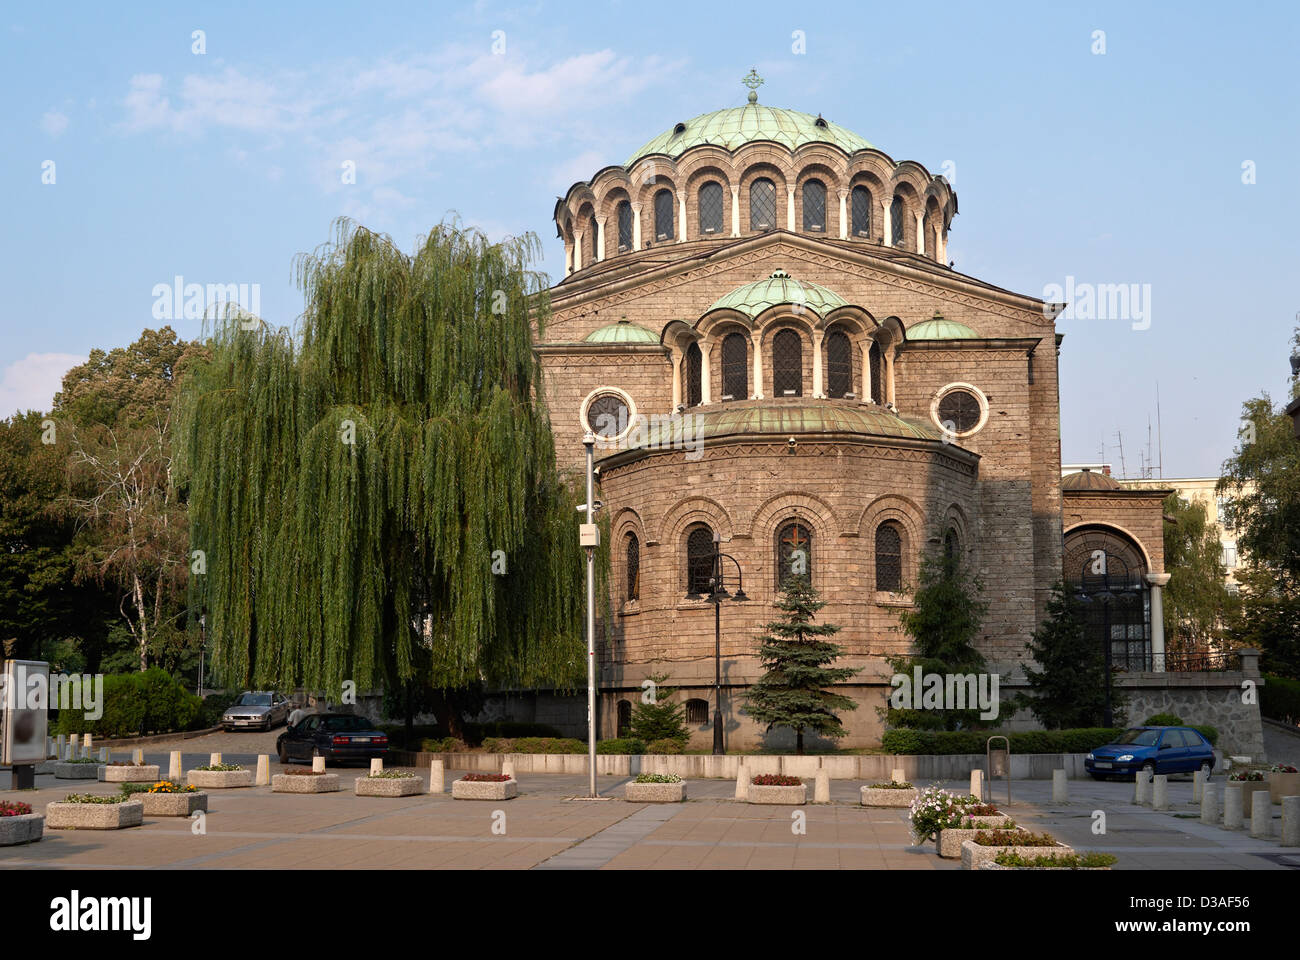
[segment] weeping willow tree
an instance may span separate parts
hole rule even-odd
[[[230,315],[205,330],[212,357],[187,378],[182,388],[177,476],[188,493],[194,560],[207,569],[190,580],[201,588],[214,669],[225,682],[266,687],[296,683],[335,692],[349,679],[361,690],[412,683],[447,690],[479,683],[569,686],[584,672],[584,555],[577,543],[574,484],[558,474],[529,325],[541,327],[549,310],[545,278],[529,268],[540,247],[534,235],[497,244],[453,221],[436,227],[410,256],[385,237],[339,219],[332,241],[294,262],[306,307],[296,334]]]

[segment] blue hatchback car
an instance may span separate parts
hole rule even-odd
[[[1085,757],[1085,769],[1096,779],[1104,779],[1110,776],[1132,777],[1144,767],[1156,774],[1189,773],[1204,769],[1208,777],[1215,764],[1214,748],[1203,735],[1189,727],[1138,727],[1127,730],[1115,741],[1095,749]]]

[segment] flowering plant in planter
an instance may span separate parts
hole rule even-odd
[[[935,838],[938,832],[946,828],[957,828],[970,808],[981,805],[981,800],[972,796],[961,797],[937,786],[931,786],[920,793],[908,809],[915,846]]]
[[[399,770],[386,770],[375,773],[368,774],[368,779],[415,779],[417,775],[410,772]]]
[[[1279,763],[1275,763],[1270,768],[1269,772],[1276,773],[1295,773],[1300,772],[1300,769],[1292,765]]]
[[[870,789],[913,789],[913,785],[909,782],[897,782],[892,781],[888,782],[880,782],[871,784]]]
[[[1251,771],[1242,771],[1230,775],[1228,779],[1233,782],[1261,782],[1266,779],[1264,773],[1257,770]]]
[[[325,771],[317,771],[312,769],[296,768],[288,768],[283,771],[281,775],[292,776],[320,776],[325,775]]]
[[[29,804],[22,802],[12,802],[0,801],[0,817],[23,816],[32,814],[32,808]]]
[[[130,801],[130,795],[120,794],[106,795],[76,794],[68,794],[63,802],[68,803],[101,804],[116,804]]]
[[[679,775],[671,774],[641,773],[633,782],[640,784],[669,784],[682,782],[682,778]]]
[[[196,767],[195,770],[207,772],[230,772],[239,771],[244,769],[241,765],[230,763],[221,763],[217,764],[212,764]]]
[[[75,764],[98,764],[101,762],[97,759],[92,757],[82,757],[60,762]]]
[[[1001,866],[1048,868],[1097,869],[1110,867],[1118,860],[1114,855],[1102,853],[1073,854],[1057,857],[1046,856],[1026,857],[1008,850],[1000,853],[992,861]]]
[[[168,780],[164,780],[150,785],[145,792],[156,794],[192,793],[199,792],[199,788],[186,784],[181,784]]]
[[[975,842],[981,846],[1048,847],[1060,846],[1058,841],[1048,834],[1035,834],[1026,830],[1016,829],[1012,830],[994,830],[978,832],[974,838]]]
[[[751,784],[757,786],[800,786],[804,783],[800,778],[792,776],[775,774],[761,774],[751,777]]]
[[[493,783],[506,782],[514,778],[501,774],[469,773],[460,779],[466,782],[491,782]]]

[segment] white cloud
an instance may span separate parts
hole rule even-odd
[[[43,131],[50,136],[56,138],[67,129],[69,122],[68,117],[60,111],[52,110],[43,114],[40,125]]]
[[[30,353],[23,359],[9,365],[0,376],[0,418],[30,409],[45,411],[49,410],[55,394],[60,390],[64,374],[73,367],[86,361],[86,355],[56,353]]]

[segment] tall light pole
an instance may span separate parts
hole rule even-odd
[[[588,730],[589,798],[597,799],[596,776],[596,695],[595,666],[595,551],[599,544],[599,530],[595,520],[594,480],[593,467],[595,436],[590,430],[582,437],[586,455],[586,500],[584,521],[580,526],[580,543],[587,551],[587,582],[586,586],[587,616],[588,692]]]
[[[722,600],[731,596],[726,592],[722,560],[727,559],[736,565],[738,588],[733,600],[744,603],[748,598],[743,589],[743,576],[739,563],[731,556],[720,551],[720,535],[715,531],[713,539],[714,546],[713,571],[710,581],[710,599],[715,608],[715,702],[713,722],[713,755],[725,755],[721,712],[720,629],[720,607]]]

